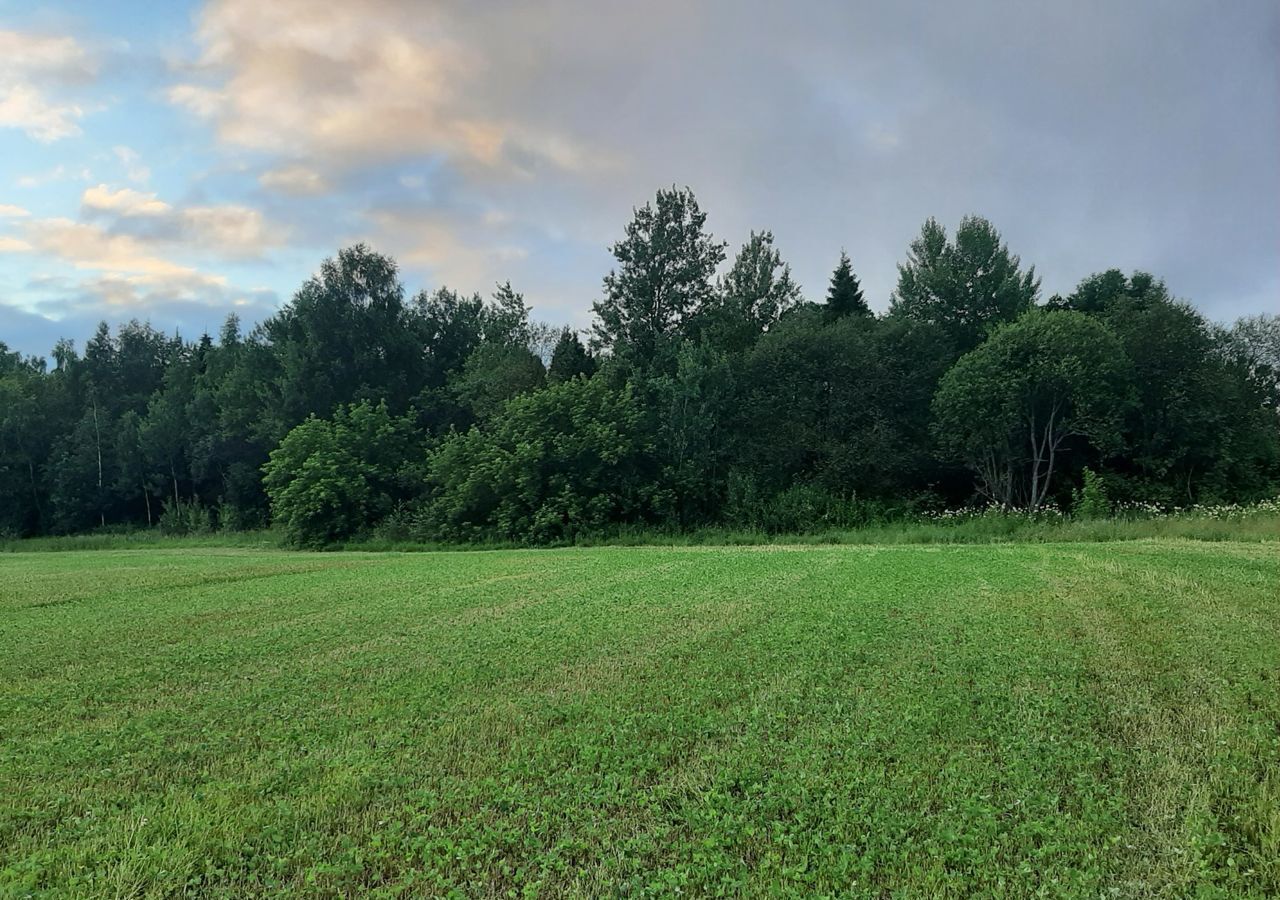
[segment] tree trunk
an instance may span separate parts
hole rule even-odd
[[[180,502],[178,486],[178,481],[176,475],[176,469],[171,458],[170,467],[174,490],[175,510]]]
[[[152,515],[149,497],[149,491],[144,482],[143,489],[144,499],[146,511],[148,528],[152,527]]]
[[[103,507],[103,470],[100,432],[96,402],[96,397],[92,405],[92,409],[95,432],[95,440],[97,459],[97,493],[100,516],[100,525],[105,528],[105,513]]]
[[[34,477],[34,467],[33,462],[29,457],[28,462],[29,480],[33,501],[37,514],[37,525],[43,524],[43,513],[41,507],[36,483]]]

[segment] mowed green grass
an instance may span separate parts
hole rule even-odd
[[[0,556],[0,894],[85,896],[428,895],[491,896],[786,896],[1268,896],[1280,891],[1280,554],[1276,543],[1152,542],[931,547],[651,548],[408,554],[309,554],[227,549],[22,553]]]

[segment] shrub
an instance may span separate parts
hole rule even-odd
[[[1083,471],[1083,482],[1080,488],[1073,490],[1072,514],[1078,519],[1095,519],[1110,516],[1111,506],[1104,483],[1099,475],[1086,466]]]
[[[212,511],[202,505],[198,500],[194,499],[189,501],[179,500],[172,503],[165,501],[158,522],[161,533],[169,535],[194,535],[211,533],[213,526]]]
[[[896,517],[883,503],[859,499],[854,496],[835,494],[815,484],[795,484],[771,496],[763,496],[754,480],[735,471],[729,474],[726,521],[739,528],[758,529],[770,534],[787,533],[806,533],[823,530],[861,527],[890,520]]]
[[[641,471],[650,457],[649,447],[642,438],[641,411],[630,390],[612,390],[603,379],[576,379],[512,399],[488,426],[450,435],[430,456],[427,469],[433,493],[416,519],[416,538],[431,540],[501,539],[540,542],[558,541],[597,531],[610,524],[640,518],[652,505],[650,482]]]
[[[398,495],[408,491],[406,484],[412,480],[412,449],[407,420],[391,418],[385,405],[361,404],[337,410],[332,421],[310,417],[289,432],[263,468],[265,488],[270,499],[273,521],[283,526],[287,541],[296,545],[316,547],[347,538],[391,512]]]

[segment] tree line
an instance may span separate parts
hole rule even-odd
[[[823,299],[805,300],[768,231],[752,233],[725,269],[727,246],[710,235],[693,192],[673,187],[638,209],[616,244],[588,335],[533,321],[521,295],[507,282],[487,298],[443,288],[408,297],[393,260],[359,244],[324,262],[279,312],[246,333],[232,314],[218,334],[189,342],[136,321],[99,328],[79,353],[71,340],[59,340],[49,361],[0,348],[0,534],[25,535],[160,525],[173,530],[278,526],[298,545],[318,545],[372,532],[426,540],[563,540],[625,524],[678,528],[724,525],[783,531],[861,522],[979,501],[1027,511],[1066,502],[1083,479],[1113,498],[1176,505],[1273,497],[1280,483],[1280,317],[1258,316],[1215,326],[1149,274],[1108,270],[1085,278],[1070,295],[1041,298],[1039,280],[983,217],[966,217],[951,234],[931,218],[908,249],[887,313],[873,315],[848,255],[842,252]]]

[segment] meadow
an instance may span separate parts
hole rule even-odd
[[[307,553],[205,544],[0,554],[0,896],[922,896],[1269,896],[1280,892],[1280,544],[1254,533],[1248,540],[1148,539],[866,546],[618,547],[418,553]]]

